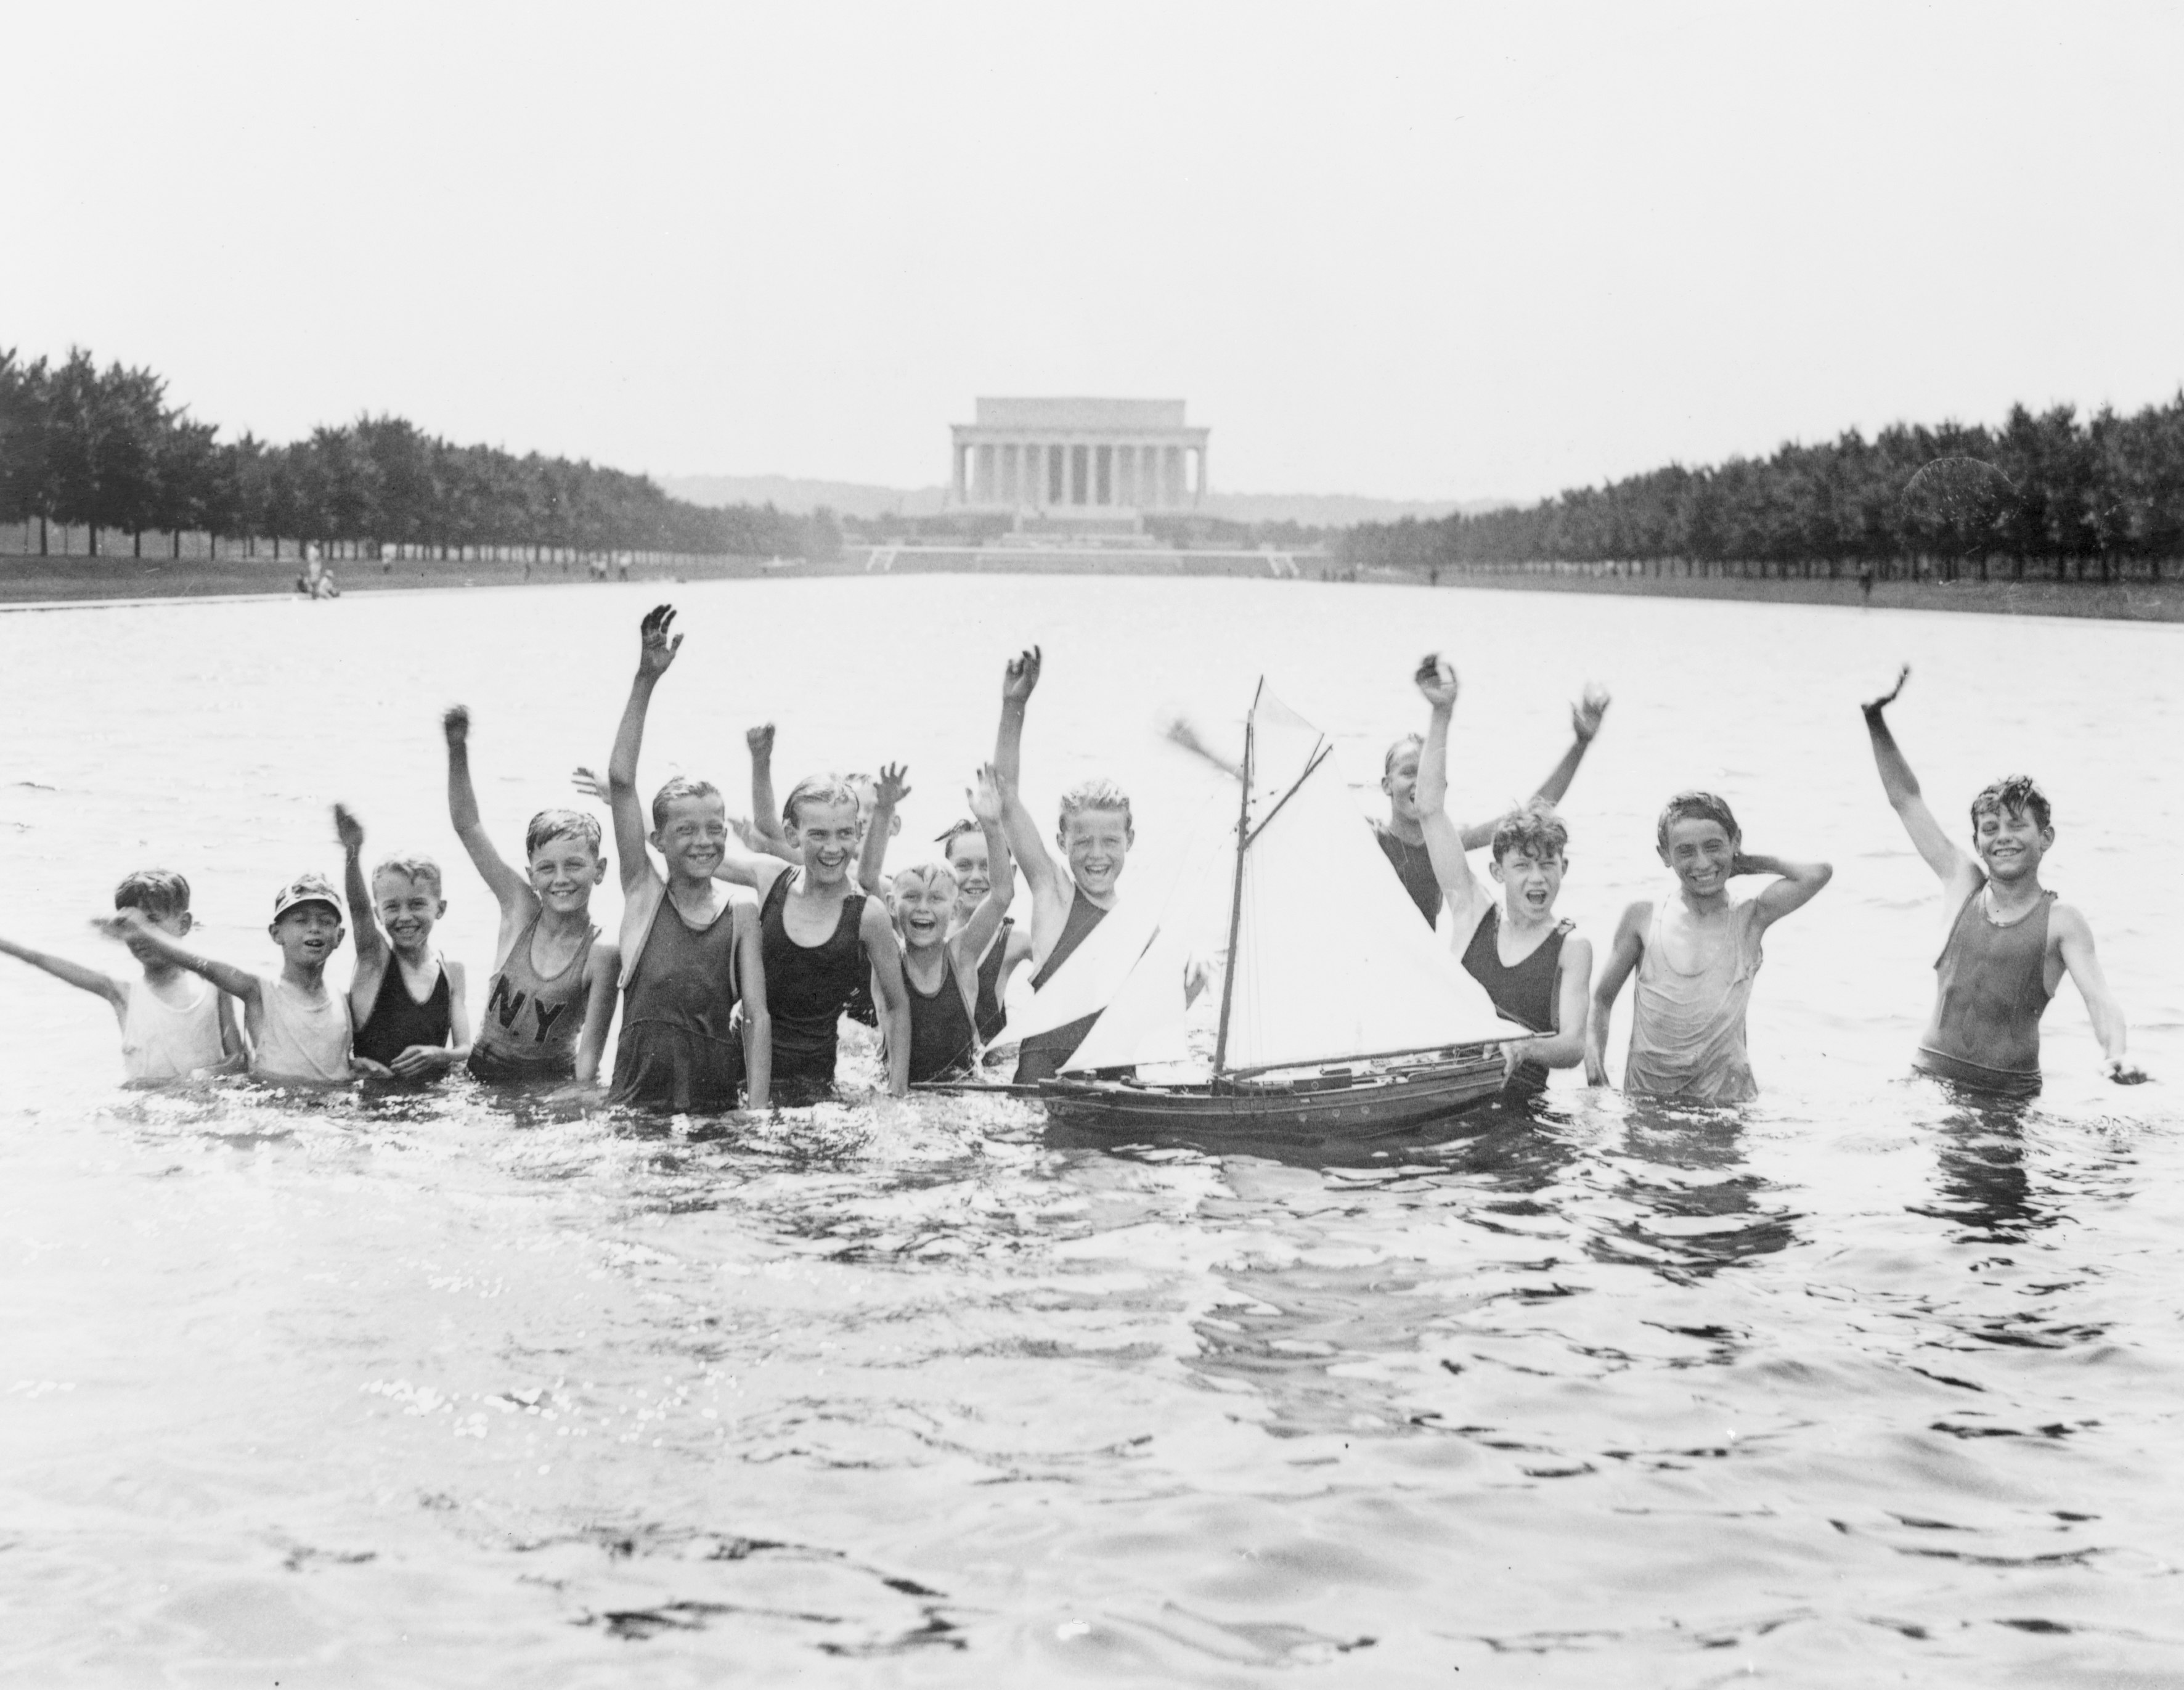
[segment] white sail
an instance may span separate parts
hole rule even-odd
[[[1316,1062],[1387,1051],[1519,1037],[1419,916],[1373,839],[1318,730],[1262,689],[1253,715],[1252,790],[1236,940],[1225,1065],[1229,1070]],[[1234,886],[1234,810],[1181,876],[1152,941],[1109,997],[1109,1007],[1067,1065],[1072,1071],[1185,1061],[1185,980],[1190,960],[1212,960],[1225,938]],[[1216,975],[1192,1020],[1212,1011],[1224,984]]]

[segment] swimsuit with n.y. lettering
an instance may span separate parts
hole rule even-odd
[[[490,1083],[566,1080],[574,1075],[577,1046],[585,1012],[587,962],[599,930],[591,927],[566,967],[552,977],[541,976],[532,963],[532,944],[539,920],[535,913],[492,979],[485,1011],[474,1040],[468,1067],[472,1077]]]

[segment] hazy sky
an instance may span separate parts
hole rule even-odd
[[[872,6],[103,6],[46,2],[9,8],[0,212],[0,344],[58,355],[72,343],[164,371],[198,416],[279,439],[367,410],[395,410],[437,432],[666,473],[772,471],[914,485],[944,477],[947,431],[980,393],[1180,396],[1212,430],[1216,488],[1429,496],[1532,495],[1669,460],[1702,460],[1899,419],[1997,419],[2012,399],[2137,408],[2184,381],[2183,13],[2094,7],[1131,5]]]

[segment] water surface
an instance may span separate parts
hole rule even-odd
[[[901,863],[950,820],[990,737],[1002,657],[1035,639],[1048,655],[1026,753],[1034,806],[1095,770],[1131,787],[1141,841],[1125,885],[1154,894],[1219,784],[1153,736],[1164,709],[1233,734],[1258,673],[1339,736],[1354,781],[1423,713],[1406,678],[1429,644],[1459,663],[1457,807],[1480,815],[1528,789],[1563,744],[1566,700],[1591,677],[1618,699],[1572,799],[1567,910],[1595,940],[1660,881],[1651,817],[1669,790],[1703,784],[1731,798],[1754,849],[1833,860],[1834,886],[1770,935],[1752,1020],[1763,1100],[1728,1114],[1634,1108],[1558,1078],[1545,1120],[1341,1165],[1053,1145],[1024,1105],[932,1100],[668,1125],[509,1109],[460,1088],[396,1102],[123,1094],[109,1012],[13,962],[0,967],[8,1079],[0,1100],[2,1670],[23,1682],[374,1684],[1151,1682],[2115,1684],[2178,1682],[2183,1218],[2178,974],[2176,627],[1248,581],[932,578],[690,585],[682,661],[658,694],[645,774],[709,773],[740,795],[745,724],[779,721],[778,771],[911,765]],[[448,947],[485,976],[493,911],[444,824],[438,711],[466,700],[488,823],[509,851],[576,762],[603,763],[653,588],[606,586],[0,616],[0,865],[8,936],[92,959],[113,880],[149,862],[188,873],[207,950],[259,962],[271,890],[303,867],[337,868],[326,806],[344,798],[384,851],[428,850],[448,866]],[[1980,1114],[1907,1074],[1939,937],[1936,890],[1880,798],[1854,705],[1911,661],[1897,729],[1945,819],[1996,773],[2037,772],[2059,811],[2048,880],[2086,910],[2156,1085],[2110,1088],[2070,987],[2047,1020],[2048,1096],[2020,1115]]]

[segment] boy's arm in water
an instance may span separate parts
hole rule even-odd
[[[878,895],[882,884],[889,840],[894,828],[897,805],[912,791],[905,781],[906,770],[898,763],[883,765],[876,786],[875,806],[868,822],[857,868],[857,883],[866,894]]]
[[[772,1033],[760,923],[757,906],[739,900],[733,908],[740,986],[747,1107],[758,1110],[770,1107]]]
[[[649,856],[644,812],[638,796],[636,780],[647,713],[652,693],[673,661],[683,636],[669,634],[675,611],[664,604],[649,611],[641,622],[639,661],[613,746],[608,770],[608,784],[616,849],[621,859],[620,878],[626,896],[658,875]]]
[[[1919,783],[1894,739],[1885,717],[1885,710],[1900,694],[1911,671],[1906,663],[1890,692],[1861,706],[1886,800],[1897,814],[1919,854],[1944,885],[1953,916],[1956,907],[1979,889],[1983,877],[1970,856],[1953,840],[1926,805]]]
[[[1588,684],[1580,700],[1572,705],[1573,742],[1557,765],[1535,792],[1534,798],[1558,806],[1568,791],[1593,739],[1596,736],[1612,698],[1606,689]],[[1490,845],[1496,822],[1466,825],[1462,833],[1463,848],[1468,851],[1479,849]]]
[[[2106,1077],[2120,1084],[2137,1084],[2148,1079],[2146,1071],[2126,1057],[2126,1026],[2125,1015],[2109,990],[2088,923],[2075,906],[2058,901],[2051,913],[2051,932],[2059,945],[2063,963],[2083,1000],[2103,1051]]]
[[[460,840],[500,907],[504,921],[526,918],[537,901],[526,878],[501,859],[482,826],[467,757],[467,737],[471,724],[467,707],[458,704],[443,713],[443,728],[448,749],[448,799],[451,823]],[[359,940],[361,945],[362,924],[359,923]]]
[[[892,923],[880,899],[866,898],[861,922],[861,934],[871,967],[872,980],[887,1054],[889,1094],[899,1097],[907,1096],[911,1041],[911,1014],[899,947]]]
[[[1429,723],[1420,752],[1414,801],[1429,854],[1453,925],[1453,936],[1468,942],[1492,896],[1468,867],[1464,841],[1446,813],[1448,734],[1460,686],[1453,667],[1435,653],[1424,661],[1413,678],[1429,706]]]
[[[621,956],[617,945],[601,940],[592,945],[585,972],[586,996],[584,1014],[575,1051],[573,1079],[579,1086],[592,1087],[598,1082],[604,1052],[616,1010]]]
[[[336,802],[333,811],[337,835],[344,852],[344,891],[348,905],[356,958],[348,996],[359,1024],[370,1013],[392,947],[379,920],[370,888],[361,862],[365,833],[359,819],[343,805]]]
[[[1611,1084],[1606,1064],[1606,1048],[1614,1004],[1624,984],[1642,957],[1645,934],[1652,921],[1652,904],[1647,900],[1629,905],[1619,921],[1607,957],[1591,995],[1591,1010],[1585,1026],[1585,1063],[1586,1084],[1603,1087]]]
[[[68,960],[0,938],[0,954],[14,957],[78,989],[104,998],[120,1018],[125,1015],[129,987],[120,979]]]
[[[775,725],[769,722],[747,730],[746,736],[751,766],[752,829],[766,844],[760,849],[788,861],[795,861],[775,795],[771,763],[776,733]]]
[[[1832,866],[1825,862],[1804,863],[1740,851],[1731,863],[1730,875],[1778,875],[1755,897],[1761,928],[1769,927],[1804,906],[1822,890],[1832,878]]]
[[[96,918],[92,924],[109,937],[126,943],[139,940],[173,965],[199,975],[243,1003],[247,1010],[258,1007],[262,996],[260,978],[233,965],[204,957],[192,951],[149,922],[137,909],[120,910],[113,917]]]

